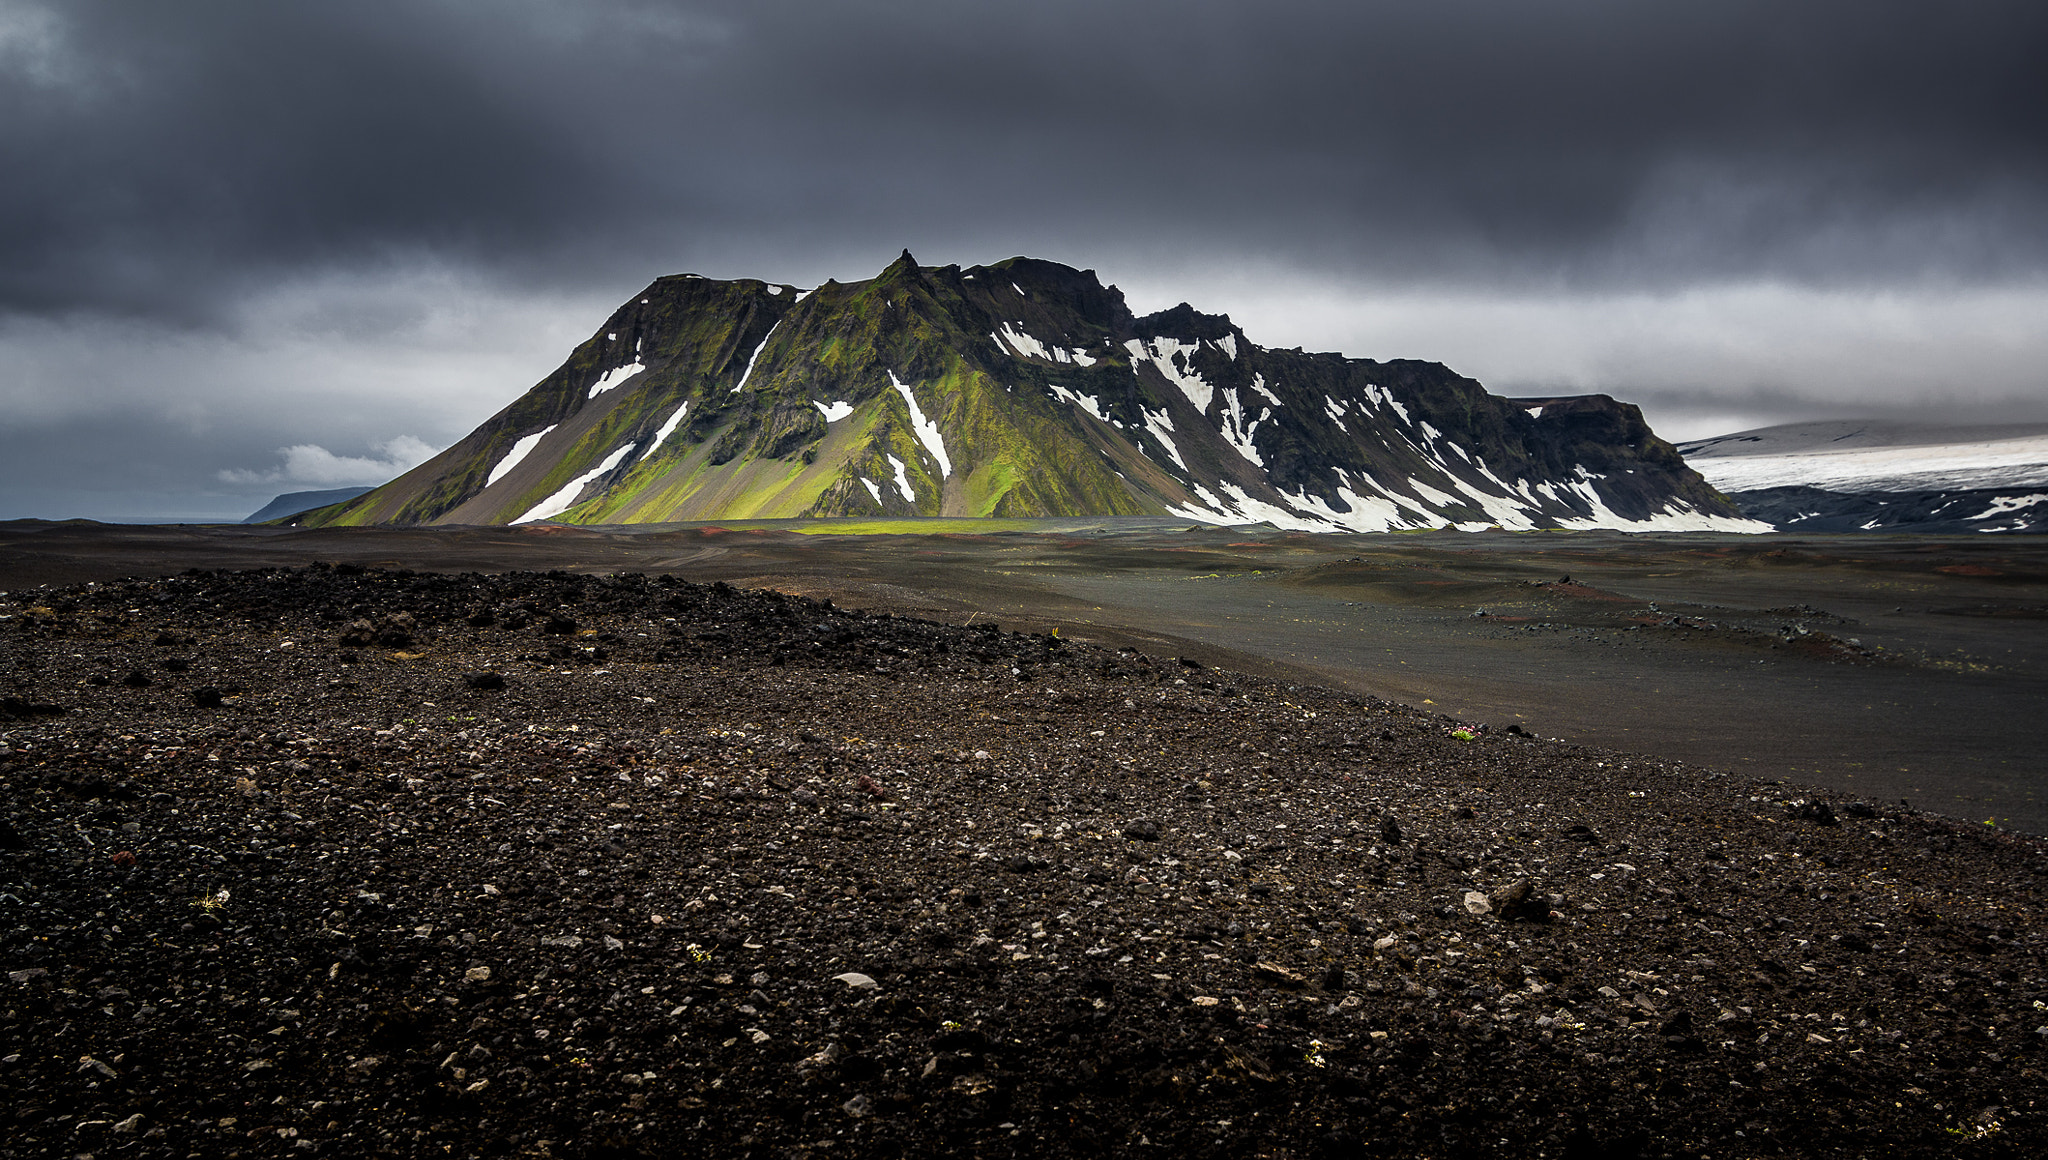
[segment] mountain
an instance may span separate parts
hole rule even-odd
[[[973,268],[918,266],[907,252],[874,279],[807,289],[750,279],[660,278],[620,308],[557,370],[445,452],[366,495],[301,517],[305,525],[558,522],[619,523],[813,516],[978,516],[1171,515],[1212,523],[1261,522],[1310,530],[1533,527],[1761,531],[1649,430],[1637,408],[1604,397],[1504,400],[1436,363],[1360,359],[1255,346],[1228,318],[1180,306],[1140,318],[1092,272],[1025,257]]]
[[[1710,482],[1729,493],[1746,515],[1784,530],[1805,532],[1908,531],[1944,534],[1991,532],[2048,532],[2048,425],[1943,426],[1872,420],[1835,420],[1764,427],[1682,444],[1679,451]]]
[[[314,509],[335,504],[368,493],[373,488],[356,486],[332,489],[302,491],[278,495],[256,512],[240,521],[245,524],[261,523],[307,512]]]

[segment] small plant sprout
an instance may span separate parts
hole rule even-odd
[[[209,915],[217,913],[225,907],[230,897],[230,891],[226,887],[203,895],[191,904]]]
[[[1462,728],[1451,731],[1450,736],[1457,740],[1466,741],[1471,741],[1475,739],[1475,735],[1472,731]]]
[[[1980,1113],[1973,1121],[1954,1127],[1950,1127],[1943,1129],[1950,1134],[1964,1139],[1978,1140],[1985,1139],[2000,1133],[2005,1125],[2002,1119],[1998,1118],[1996,1113],[1999,1109],[1993,1108]]]
[[[700,945],[695,943],[689,943],[685,948],[690,955],[693,961],[700,963],[709,962],[712,956],[711,952]]]

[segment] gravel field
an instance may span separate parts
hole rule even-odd
[[[863,613],[799,597],[641,576],[435,574],[321,565],[16,591],[0,596],[0,1085],[0,1153],[9,1156],[1644,1156],[2030,1156],[2048,1153],[2048,980],[2042,840],[1815,791],[1473,725],[1357,695],[1037,635]]]

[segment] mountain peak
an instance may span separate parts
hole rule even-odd
[[[1204,314],[1188,303],[1182,302],[1171,308],[1137,319],[1137,326],[1154,334],[1193,341],[1205,340],[1218,341],[1235,332],[1236,328],[1227,314]]]

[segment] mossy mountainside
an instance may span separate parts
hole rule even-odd
[[[365,496],[299,517],[308,526],[398,523],[624,523],[815,516],[1006,516],[1176,515],[1220,524],[1259,521],[1315,530],[1498,526],[1753,529],[1626,405],[1602,396],[1519,402],[1496,397],[1437,363],[1369,360],[1255,347],[1229,319],[1183,306],[1140,318],[1091,272],[1024,257],[978,267],[919,267],[907,252],[874,279],[807,290],[749,279],[664,276],[622,307],[560,368],[447,451]]]

